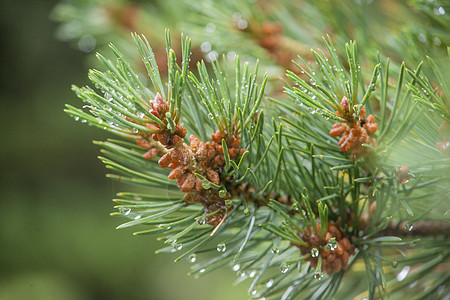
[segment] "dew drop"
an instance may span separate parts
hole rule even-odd
[[[392,261],[391,265],[393,269],[394,268],[397,268],[398,264],[398,262],[396,261]]]
[[[212,113],[209,113],[208,116],[208,118],[212,120],[214,117]]]
[[[271,279],[265,284],[267,288],[268,287],[271,287],[273,285],[274,281],[275,280]]]
[[[142,216],[138,214],[134,216],[133,219],[135,220],[139,220],[141,217]]]
[[[335,238],[334,237],[332,238],[328,241],[328,246],[329,246],[331,251],[334,251],[337,247],[337,243]]]
[[[202,218],[198,220],[198,224],[200,225],[204,225],[206,221],[205,222],[205,218]]]
[[[81,119],[77,116],[78,117],[74,117],[75,121],[79,121],[77,120]]]
[[[314,274],[314,278],[318,280],[321,280],[323,278],[323,274],[319,272],[315,272]]]
[[[195,253],[194,253],[190,255],[189,258],[188,257],[190,263],[194,263],[197,259],[197,257]]]
[[[289,265],[287,263],[283,262],[280,266],[280,269],[282,273],[286,273],[289,269]]]
[[[272,248],[271,251],[273,254],[278,254],[279,253],[279,249],[277,248]]]
[[[204,268],[202,269],[201,270],[200,268],[199,273],[203,273],[207,270]]]
[[[210,187],[211,187],[209,183],[202,183],[202,185],[203,189],[207,189],[206,190],[210,189]]]
[[[319,250],[316,248],[312,248],[311,251],[311,256],[314,257],[314,258],[319,256]]]
[[[414,227],[412,227],[414,226],[408,223],[404,225],[404,229],[409,230],[407,231],[412,231]]]
[[[253,278],[256,274],[257,272],[258,271],[255,270],[251,271],[251,273],[249,275],[250,278]]]
[[[120,207],[119,210],[120,213],[125,216],[129,215],[131,211],[131,209],[129,208]]]
[[[246,272],[244,271],[240,271],[239,273],[238,271],[238,276],[241,277],[246,277]]]
[[[173,244],[172,242],[172,247],[177,251],[181,250],[182,248],[182,244],[174,242]]]
[[[226,245],[225,243],[221,243],[217,245],[217,251],[220,252],[225,252],[226,250]]]
[[[239,264],[235,264],[232,269],[234,270],[232,271],[238,271],[240,269],[240,265]]]
[[[256,295],[257,291],[256,289],[252,291],[251,294],[252,295]]]
[[[445,9],[442,7],[438,7],[434,9],[434,14],[437,15],[444,15],[445,13]]]
[[[397,276],[397,280],[399,281],[403,281],[405,279],[409,272],[410,268],[410,266],[405,266],[400,272]]]

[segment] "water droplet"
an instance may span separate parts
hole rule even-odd
[[[80,119],[77,115],[75,118],[74,116],[75,121],[78,121]]]
[[[197,257],[195,253],[191,254],[189,257],[189,261],[190,263],[194,263],[197,259]]]
[[[436,46],[440,46],[441,44],[441,40],[437,37],[436,36],[433,40],[433,42]]]
[[[141,217],[141,215],[139,214],[136,215],[132,218],[135,220],[139,220]]]
[[[200,270],[199,269],[199,273],[203,273],[207,270],[204,268]]]
[[[283,262],[280,266],[280,269],[282,273],[286,273],[289,269],[289,265],[287,263]]]
[[[274,281],[275,280],[271,279],[266,283],[266,287],[271,287],[273,285]]]
[[[238,271],[238,276],[241,277],[246,277],[246,272],[244,271],[240,271],[239,273]]]
[[[255,270],[251,271],[251,273],[249,275],[250,278],[253,278],[256,274],[257,272],[258,271]]]
[[[242,30],[245,30],[248,26],[248,22],[246,20],[242,19],[241,18],[238,22],[237,20],[237,27]]]
[[[205,28],[205,30],[209,33],[213,33],[216,29],[216,25],[212,23],[208,23]]]
[[[314,274],[314,278],[318,280],[321,280],[323,278],[323,274],[319,272],[315,272]]]
[[[406,277],[410,269],[410,266],[405,266],[400,272],[397,276],[397,280],[399,281],[403,281]]]
[[[445,13],[445,9],[442,7],[438,7],[434,9],[434,14],[437,15],[444,15]]]
[[[198,224],[200,225],[204,225],[206,221],[205,222],[205,218],[200,218],[202,219],[198,219]]]
[[[391,268],[396,268],[398,266],[398,262],[396,261],[392,261],[391,266],[393,267]]]
[[[413,226],[412,224],[407,223],[404,225],[404,229],[409,230],[407,231],[412,231],[414,227]]]
[[[279,253],[279,249],[277,248],[272,248],[271,251],[273,254],[278,254]]]
[[[425,43],[427,40],[426,36],[422,33],[419,33],[418,38],[420,42]]]
[[[334,251],[337,247],[337,245],[336,238],[334,237],[329,240],[327,245],[329,246],[331,251]]]
[[[240,269],[240,265],[239,264],[235,264],[232,269],[234,270],[232,271],[238,271]]]
[[[252,295],[256,295],[257,291],[256,289],[252,291],[251,294]]]
[[[225,252],[226,250],[226,245],[225,243],[221,243],[217,245],[217,251],[220,252]]]
[[[314,257],[314,258],[319,256],[319,250],[316,248],[312,248],[311,251],[311,256]]]
[[[207,189],[206,190],[210,189],[210,187],[211,187],[209,183],[204,182],[203,184],[202,182],[202,184],[203,189]]]
[[[144,113],[142,112],[137,112],[136,115],[138,118],[143,118],[144,117]]]
[[[182,249],[182,244],[174,242],[173,241],[172,246],[176,251],[178,251]]]
[[[138,133],[139,131],[135,128],[133,128],[132,131],[132,133]]]
[[[125,216],[129,215],[131,211],[131,209],[129,208],[120,207],[119,210],[120,213]]]

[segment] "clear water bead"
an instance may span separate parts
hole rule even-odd
[[[173,243],[172,244],[173,248],[177,251],[181,250],[182,248],[182,244],[180,244],[175,242]]]
[[[125,216],[129,215],[131,211],[131,209],[129,208],[120,207],[119,210],[120,213]]]
[[[286,273],[289,269],[289,265],[287,263],[283,262],[280,266],[280,269],[282,273]]]
[[[272,248],[271,251],[273,254],[278,254],[279,253],[279,249],[277,248]]]
[[[318,280],[321,280],[323,278],[323,274],[319,272],[315,272],[314,274],[314,278]]]
[[[217,245],[217,251],[220,252],[224,252],[226,251],[226,247],[225,243],[221,243]]]
[[[197,259],[197,257],[195,253],[194,253],[190,255],[189,258],[188,257],[190,263],[194,263]]]
[[[319,256],[319,250],[317,248],[313,248],[312,250],[311,248],[311,256],[314,258]]]
[[[240,265],[239,264],[235,264],[237,265],[234,265],[232,269],[234,270],[232,271],[238,271],[240,269]]]

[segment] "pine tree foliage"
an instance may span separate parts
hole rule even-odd
[[[66,112],[77,120],[105,130],[117,137],[97,143],[102,149],[100,159],[112,173],[107,177],[130,185],[130,191],[117,193],[115,215],[125,220],[118,228],[136,228],[135,235],[156,234],[166,245],[156,252],[178,252],[177,261],[185,259],[192,263],[190,274],[200,277],[226,265],[239,274],[238,282],[247,280],[249,296],[258,299],[355,299],[404,298],[424,299],[443,297],[449,293],[448,207],[450,174],[450,111],[447,64],[442,47],[448,44],[448,17],[443,4],[420,1],[412,3],[413,17],[426,16],[424,26],[396,27],[391,30],[404,35],[383,34],[378,26],[370,26],[365,18],[370,4],[305,1],[295,4],[288,1],[264,4],[242,1],[199,3],[190,7],[184,22],[194,41],[181,34],[181,44],[173,43],[167,30],[165,37],[165,63],[143,35],[131,34],[141,63],[133,66],[125,59],[132,51],[126,45],[124,54],[111,43],[112,59],[96,54],[101,66],[88,72],[93,87],[73,87],[74,92],[85,104],[81,109],[67,105]],[[205,53],[206,62],[191,63],[197,46]],[[277,79],[272,70],[286,70],[282,93]],[[334,35],[321,37],[327,25],[333,27]],[[425,47],[416,47],[422,41],[421,33],[427,38]],[[301,5],[303,19],[294,16]],[[305,45],[314,45],[314,49],[307,53]],[[405,52],[412,43],[415,51]],[[270,72],[261,76],[259,70]]]

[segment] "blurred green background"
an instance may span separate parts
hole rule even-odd
[[[162,246],[154,236],[134,237],[132,231],[113,229],[123,220],[109,216],[113,206],[111,199],[120,187],[105,178],[105,169],[97,158],[100,151],[89,141],[106,138],[101,131],[75,122],[62,111],[66,103],[79,106],[79,102],[70,89],[71,84],[83,85],[87,83],[87,73],[86,54],[55,38],[56,24],[49,19],[49,14],[58,1],[8,1],[3,1],[0,11],[1,63],[0,98],[1,102],[0,201],[0,299],[239,299],[246,298],[245,284],[230,288],[237,276],[229,270],[223,270],[197,280],[186,275],[189,269],[189,263],[185,262],[174,264],[172,255],[155,255],[154,251]]]

